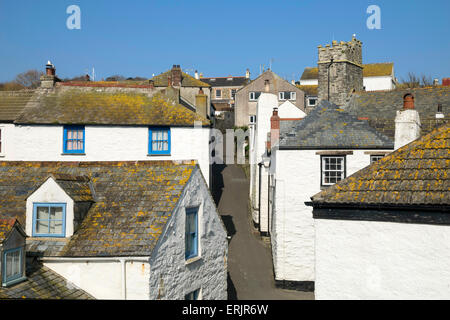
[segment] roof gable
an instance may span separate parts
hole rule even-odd
[[[367,121],[359,120],[338,107],[338,106],[327,101],[323,101],[301,121],[291,121],[287,122],[283,121],[280,124],[280,149],[286,148],[303,149],[334,149],[338,148],[357,149],[393,149],[394,145],[390,139],[375,130],[368,125]]]
[[[315,195],[311,198],[315,204],[320,204],[329,206],[336,205],[348,205],[360,207],[381,207],[386,206],[390,207],[401,206],[434,206],[438,208],[450,208],[450,125],[446,124],[430,133],[390,154],[331,187]]]

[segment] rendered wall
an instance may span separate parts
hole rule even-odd
[[[315,299],[450,299],[450,226],[444,226],[383,222],[351,221],[316,219],[316,270]]]

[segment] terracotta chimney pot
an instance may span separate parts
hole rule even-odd
[[[415,109],[414,104],[414,96],[410,93],[408,93],[404,95],[403,100],[403,108],[404,110],[411,109]]]

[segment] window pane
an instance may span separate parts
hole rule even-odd
[[[45,234],[49,232],[49,228],[48,230],[49,224],[49,220],[37,220],[36,223],[36,232],[39,234]]]
[[[62,234],[62,221],[51,221],[50,224],[50,229],[49,233],[52,234]]]
[[[50,219],[55,220],[62,220],[63,218],[63,212],[62,207],[50,207]]]
[[[168,131],[163,131],[163,138],[161,139],[165,140],[168,140]]]
[[[168,151],[168,142],[163,142],[163,149],[164,151]]]
[[[39,206],[41,207],[37,207],[37,219],[49,219],[49,208],[47,207]]]
[[[6,278],[8,278],[12,276],[13,274],[13,258],[11,254],[6,254]]]

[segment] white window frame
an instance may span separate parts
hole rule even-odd
[[[278,97],[280,101],[287,101],[285,100],[295,101],[296,99],[296,92],[289,91],[280,91],[279,93],[279,97]],[[285,97],[285,93],[289,93],[289,97],[287,98]]]
[[[257,101],[259,97],[257,99],[256,97],[256,93],[262,94],[260,93],[262,92],[251,91],[253,92],[249,92],[249,101]]]
[[[316,106],[317,104],[317,103],[318,98],[316,97],[308,97],[307,101],[308,99],[308,106],[312,107],[310,106]],[[314,104],[311,104],[310,101],[312,99],[313,99],[317,102]]]
[[[256,124],[256,115],[250,115],[249,118],[249,123],[252,124]]]
[[[322,156],[321,157],[321,186],[330,186],[346,178],[346,156],[344,155],[324,155]],[[330,159],[340,159],[342,160],[341,164],[341,168],[340,170],[336,169],[326,169],[326,161]],[[325,182],[326,172],[332,172],[336,173],[336,182]],[[338,180],[337,173],[341,173],[341,176]],[[333,164],[329,163],[328,165],[330,166]],[[337,161],[336,164],[337,166]]]
[[[372,164],[377,161],[383,158],[386,155],[370,155],[370,164]],[[373,159],[376,158],[376,160]]]

